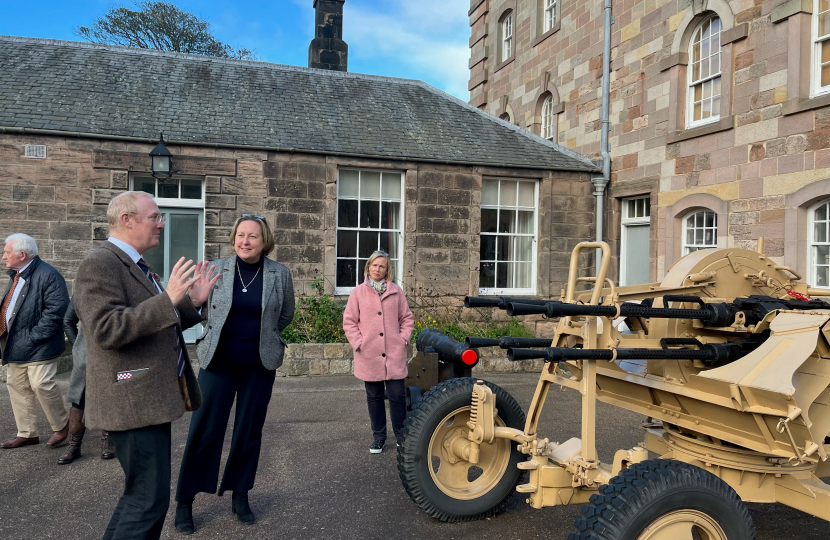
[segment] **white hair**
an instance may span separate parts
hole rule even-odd
[[[5,239],[5,243],[7,244],[11,243],[11,248],[15,254],[20,254],[21,252],[25,252],[27,257],[31,259],[38,255],[38,248],[35,239],[28,235],[21,233],[16,233],[9,236]]]
[[[110,231],[116,231],[121,227],[120,216],[126,213],[136,213],[139,209],[139,200],[145,198],[154,199],[152,195],[142,191],[127,191],[114,196],[111,200],[108,206],[107,215]]]

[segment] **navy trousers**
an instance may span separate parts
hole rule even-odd
[[[223,443],[232,406],[236,398],[236,408],[231,446],[219,492],[220,497],[226,490],[237,492],[247,492],[253,487],[261,448],[263,426],[271,396],[276,372],[264,368],[258,358],[253,362],[234,362],[216,358],[207,369],[199,370],[198,381],[203,394],[202,406],[193,413],[179,477],[176,498],[178,502],[192,500],[199,492],[216,493]]]
[[[385,392],[389,400],[389,407],[393,430],[396,438],[401,437],[406,416],[406,409],[405,388],[403,379],[372,382],[365,381],[365,385],[370,419],[374,440],[379,441],[385,441],[387,437],[386,422],[386,410],[384,400]],[[384,393],[384,385],[386,390]]]
[[[171,460],[171,423],[158,425],[126,431],[110,431],[109,436],[114,446],[116,455],[125,474],[125,489],[117,505],[102,540],[159,540],[170,500]]]

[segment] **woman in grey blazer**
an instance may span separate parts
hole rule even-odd
[[[231,447],[218,493],[221,497],[226,490],[233,491],[232,511],[242,523],[250,525],[256,521],[248,503],[248,491],[253,487],[261,447],[262,431],[277,369],[282,363],[286,344],[280,333],[289,325],[293,317],[295,301],[292,279],[286,267],[266,257],[275,247],[274,235],[264,217],[244,214],[234,224],[230,239],[236,255],[212,262],[220,276],[203,308],[207,310],[207,326],[196,344],[201,369],[198,378],[203,396],[203,406],[193,413],[178,482],[175,527],[182,534],[192,534],[195,530],[192,515],[193,498],[200,492],[216,493],[222,447],[232,405],[236,398],[236,409]]]

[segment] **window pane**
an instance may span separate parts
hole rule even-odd
[[[709,229],[705,229],[704,241],[706,246],[710,246],[714,245],[713,230]]]
[[[535,197],[534,192],[534,184],[529,182],[519,182],[519,194],[518,205],[526,207],[535,207],[534,200]]]
[[[199,180],[195,180],[181,179],[181,199],[202,199],[202,182]]]
[[[360,215],[359,224],[360,228],[378,228],[380,221],[380,203],[377,201],[370,201],[360,200]]]
[[[818,36],[821,37],[827,35],[830,31],[830,13],[825,12],[819,15],[819,19]]]
[[[821,287],[828,287],[828,272],[829,268],[825,266],[826,267],[818,267],[816,270],[816,286]]]
[[[501,288],[506,288],[512,286],[509,280],[508,272],[509,264],[507,263],[496,263],[496,287]]]
[[[337,259],[336,280],[336,286],[341,287],[353,287],[357,285],[357,274],[356,267],[358,262],[354,259]]]
[[[717,97],[712,100],[712,116],[719,116],[720,110],[720,97]]]
[[[531,274],[532,268],[531,263],[514,263],[514,287],[519,288],[531,288]]]
[[[165,228],[169,228],[170,245],[169,252],[169,260],[177,261],[183,256],[187,260],[199,261],[199,216],[196,214],[182,214],[172,213],[168,215],[168,222]]]
[[[500,205],[505,206],[516,206],[517,202],[517,181],[512,181],[504,180],[501,182],[500,193]]]
[[[643,217],[645,214],[645,199],[637,199],[637,217]]]
[[[698,227],[703,227],[704,225],[704,214],[703,212],[699,212],[695,214],[695,226]]]
[[[338,227],[358,227],[358,200],[341,200],[338,201]]]
[[[492,233],[497,232],[497,210],[493,209],[481,209],[481,232]]]
[[[134,178],[134,191],[142,191],[150,194],[155,197],[156,194],[155,190],[156,184],[156,180],[153,178],[147,178],[143,177],[139,178]]]
[[[382,178],[382,198],[400,200],[401,198],[401,175],[396,173],[383,173]]]
[[[395,257],[398,253],[398,243],[399,233],[395,232],[379,232],[380,242],[380,250],[390,254],[390,257]]]
[[[373,252],[377,250],[379,246],[379,233],[375,231],[360,231],[358,239],[358,256],[367,259],[371,256]]]
[[[706,212],[705,215],[705,226],[708,227],[714,227],[715,225],[715,219],[716,215],[712,212]]]
[[[357,231],[353,231],[339,230],[337,233],[337,257],[356,257],[357,253]]]
[[[380,228],[384,228],[395,229],[399,227],[400,219],[400,202],[389,202],[383,201],[381,204],[381,211]]]
[[[696,229],[695,232],[695,245],[701,245],[703,241],[703,230],[701,229]]]
[[[830,66],[826,65],[821,67],[821,85],[826,86],[830,85]],[[830,43],[829,41],[824,43]]]
[[[532,261],[532,237],[515,237],[515,243],[514,260],[521,261]]]
[[[814,215],[814,219],[817,221],[823,221],[828,219],[827,214],[828,206],[830,206],[830,203],[826,203],[816,208]]]
[[[179,198],[179,179],[172,179],[164,182],[164,186],[159,186],[159,198]]]
[[[499,182],[496,180],[484,180],[482,187],[482,205],[494,206],[498,204],[498,190]]]
[[[498,227],[500,232],[505,233],[511,233],[515,232],[515,224],[516,210],[499,210],[499,223]]]
[[[505,261],[510,260],[510,254],[511,248],[512,238],[508,236],[498,236],[497,239],[497,249],[496,260],[501,261]]]
[[[688,228],[686,234],[686,243],[690,245],[694,244],[694,229],[692,228]]]
[[[628,212],[628,218],[632,218],[636,217],[636,208],[635,201],[633,200],[629,200],[628,202],[627,200]]]
[[[830,246],[824,245],[826,246],[816,246],[816,263],[820,265],[826,265],[830,264]]]
[[[163,230],[159,237],[159,245],[143,252],[142,257],[150,268],[154,272],[162,277],[162,282],[166,281],[164,277],[167,275],[167,270],[165,262],[165,239],[166,231]]]
[[[496,246],[496,236],[490,235],[482,235],[480,239],[480,261],[490,261],[495,260]]]
[[[358,197],[359,193],[359,172],[352,170],[339,170],[338,191],[339,196],[352,197]]]
[[[524,234],[532,234],[534,231],[534,212],[526,211],[518,211],[518,222],[517,233]]]
[[[364,171],[361,172],[360,185],[360,198],[380,198],[380,172],[368,172]]]
[[[491,288],[495,287],[495,263],[491,262],[483,262],[481,266],[479,273],[479,286],[483,288]]]

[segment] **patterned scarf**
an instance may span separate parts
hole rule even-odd
[[[371,288],[373,288],[377,292],[379,296],[383,295],[387,288],[386,279],[379,282],[374,281],[370,279],[368,280]]]

